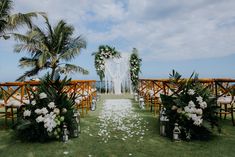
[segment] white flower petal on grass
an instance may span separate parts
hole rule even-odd
[[[98,134],[100,136],[101,136],[103,141],[106,141],[111,138],[119,139],[124,141],[132,137],[137,135],[135,135],[138,131],[140,135],[140,131],[144,133],[142,128],[143,128],[147,127],[145,126],[142,127],[142,125],[147,123],[148,122],[143,122],[143,118],[141,118],[139,114],[134,112],[132,106],[131,101],[127,99],[110,99],[105,101],[102,111],[98,117],[100,122],[96,124],[100,126],[100,128]],[[118,135],[113,135],[115,131],[121,132],[122,133],[121,137],[116,136]]]
[[[47,94],[43,92],[39,94],[39,98],[42,99],[47,98]]]
[[[31,111],[29,110],[25,110],[23,114],[24,117],[30,116],[31,115]]]
[[[70,152],[66,151],[62,153],[64,154],[65,155],[66,155]]]

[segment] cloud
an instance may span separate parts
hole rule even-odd
[[[131,51],[130,48],[134,47],[138,48],[144,59],[151,60],[175,60],[216,57],[227,56],[235,53],[235,27],[233,27],[235,23],[235,14],[234,9],[235,1],[231,0],[224,1],[216,0],[199,0],[195,1],[181,0],[170,0],[166,1],[158,0],[125,0],[121,1],[111,0],[70,0],[65,2],[64,0],[22,0],[20,1],[15,1],[16,5],[15,8],[19,11],[29,11],[36,10],[48,12],[50,19],[55,21],[62,18],[67,20],[67,22],[73,24],[78,32],[83,34],[87,37],[89,45],[97,45],[100,43],[112,43],[119,47],[119,42],[122,41],[129,44],[121,44],[120,49],[124,51]],[[98,29],[98,26],[105,29]]]

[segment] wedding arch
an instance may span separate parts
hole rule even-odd
[[[137,88],[135,88],[136,86],[138,81],[140,69],[140,63],[141,59],[139,59],[137,53],[137,49],[133,49],[133,54],[129,55],[125,53],[120,53],[113,48],[107,45],[101,45],[98,50],[99,51],[92,54],[95,55],[95,66],[98,76],[99,74],[100,80],[104,82],[105,90],[108,93],[121,94],[127,92],[131,92]]]

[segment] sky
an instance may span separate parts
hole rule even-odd
[[[168,78],[173,68],[185,77],[189,77],[192,72],[199,72],[199,77],[208,78],[235,78],[235,0],[133,0],[35,0],[14,0],[14,6],[13,13],[18,12],[24,13],[34,11],[41,11],[46,12],[52,24],[55,25],[59,20],[64,19],[69,24],[73,25],[75,29],[75,36],[81,35],[87,40],[87,48],[82,50],[80,55],[75,58],[72,62],[89,70],[90,74],[86,76],[79,74],[75,74],[69,75],[74,79],[98,79],[94,66],[94,58],[91,54],[97,51],[100,45],[108,45],[123,53],[131,53],[133,48],[137,48],[142,62],[140,78]],[[16,41],[12,40],[5,41],[0,38],[0,82],[7,81],[13,81],[27,70],[18,67],[18,62],[20,58],[27,55],[25,52],[17,53],[13,51]],[[40,16],[35,22],[43,28],[45,24]],[[19,33],[24,33],[20,29]]]

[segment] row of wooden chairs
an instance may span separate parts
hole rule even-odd
[[[26,82],[16,82],[0,83],[0,92],[1,96],[0,103],[0,118],[5,118],[5,126],[8,126],[8,120],[10,119],[13,125],[18,114],[23,110],[25,105],[30,103],[29,99],[31,96],[31,91],[33,90],[37,90],[37,86],[41,83],[38,81],[30,81]],[[68,94],[72,95],[72,94],[76,95],[76,101],[75,99],[76,104],[76,108],[80,111],[83,116],[85,115],[84,112],[88,113],[90,109],[92,101],[96,96],[95,80],[74,80],[70,82],[70,84],[64,89]]]
[[[154,112],[155,115],[159,112],[162,106],[160,96],[160,94],[172,95],[175,92],[178,92],[176,86],[172,85],[169,79],[140,79],[139,81],[138,94],[139,96],[144,98],[144,101],[147,109]],[[219,108],[219,110],[217,114],[222,118],[223,115],[225,119],[227,115],[231,115],[231,117],[233,125],[235,125],[234,118],[234,111],[235,113],[234,104],[234,97],[229,97],[225,98],[230,100],[222,101],[220,100],[223,100],[225,95],[231,94],[230,89],[231,91],[232,84],[235,83],[235,80],[231,79],[199,79],[199,80],[204,86],[206,88],[210,89],[213,93],[216,99],[217,99],[217,103]]]

